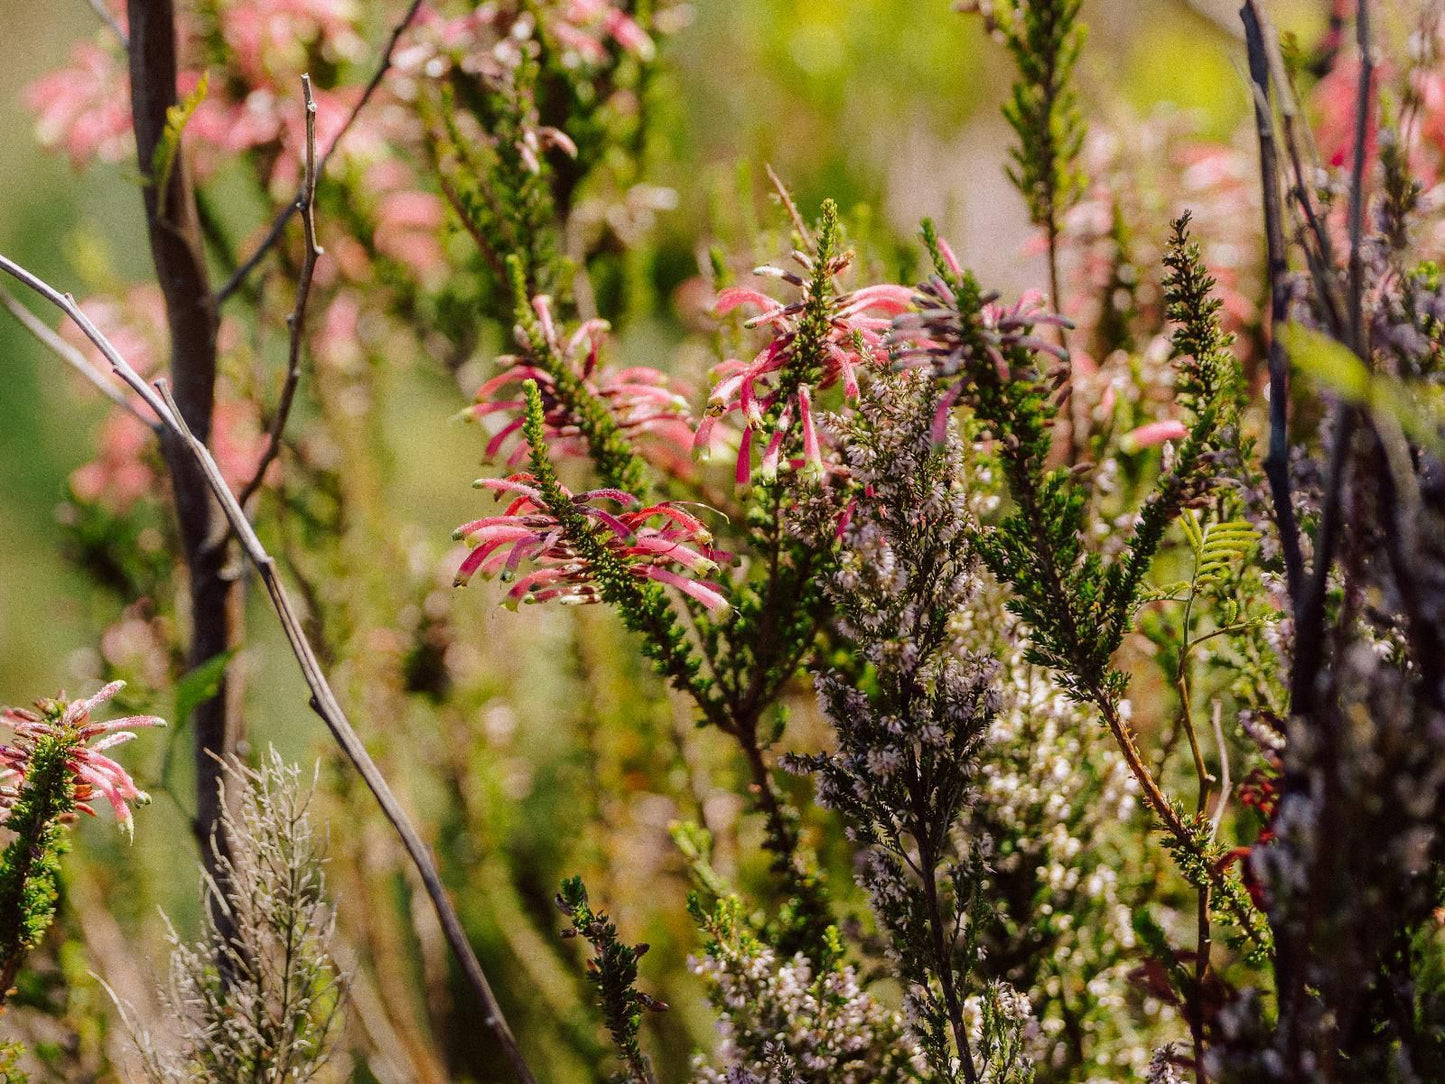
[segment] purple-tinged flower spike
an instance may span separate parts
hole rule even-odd
[[[603,405],[618,430],[653,464],[674,474],[687,472],[693,439],[693,424],[689,407],[689,389],[654,367],[609,368],[598,363],[610,324],[600,319],[587,320],[565,338],[554,320],[550,297],[541,294],[530,301],[541,341],[535,344],[549,353],[551,364],[566,366],[584,394]],[[516,468],[531,452],[521,434],[526,406],[520,389],[526,380],[536,381],[544,408],[550,453],[584,458],[589,452],[585,421],[578,413],[577,388],[562,387],[556,375],[538,363],[542,359],[509,355],[497,359],[504,370],[485,382],[477,391],[475,404],[459,415],[471,421],[499,415],[503,422],[493,433],[486,447],[486,456]],[[528,330],[519,326],[516,331],[517,342],[531,346]]]
[[[147,805],[150,796],[138,789],[126,769],[102,752],[136,738],[135,730],[166,725],[156,716],[133,716],[102,722],[95,721],[90,713],[113,698],[125,685],[120,680],[107,685],[89,699],[67,703],[63,700],[44,700],[37,702],[35,711],[9,708],[0,710],[0,721],[16,735],[12,744],[0,745],[0,813],[7,819],[29,775],[38,744],[49,740],[65,746],[66,766],[74,781],[75,809],[94,816],[92,801],[97,793],[108,801],[120,826],[129,836],[133,829],[130,805]]]
[[[766,438],[762,469],[767,478],[776,474],[794,420],[802,427],[803,463],[810,469],[822,469],[822,456],[812,415],[812,392],[841,382],[846,398],[858,397],[858,369],[875,362],[895,317],[912,307],[913,292],[904,286],[875,284],[849,293],[837,293],[835,282],[851,261],[851,252],[836,253],[837,237],[836,209],[826,205],[816,254],[792,253],[807,278],[771,265],[755,269],[755,274],[777,278],[801,291],[798,300],[785,304],[754,288],[734,287],[720,291],[713,310],[721,316],[743,306],[760,310],[744,326],[765,327],[773,333],[770,342],[750,361],[729,358],[713,369],[714,384],[705,417],[695,434],[694,449],[704,453],[710,446],[717,421],[731,414],[740,414],[743,426],[736,468],[736,481],[742,486],[752,479],[751,455],[759,436]]]
[[[1037,333],[1042,326],[1072,328],[1070,320],[1047,310],[1043,293],[1028,290],[1013,306],[1001,304],[996,293],[983,296],[984,304],[977,320],[962,318],[953,288],[936,274],[918,287],[913,299],[918,311],[894,319],[895,342],[903,347],[898,353],[900,368],[925,368],[943,382],[957,377],[939,403],[934,432],[941,441],[949,411],[965,389],[974,352],[980,349],[1003,384],[1026,374],[1013,372],[1008,356],[1019,349],[1052,355],[1060,363],[1049,376],[1060,385],[1067,376],[1068,352],[1056,342]],[[951,269],[957,266],[957,260],[939,241],[941,256]]]
[[[474,548],[458,569],[455,584],[463,587],[476,573],[514,583],[506,598],[507,605],[555,600],[564,604],[589,604],[603,600],[593,569],[568,537],[565,528],[547,508],[533,474],[521,473],[502,479],[480,479],[476,484],[510,500],[502,514],[472,521],[459,527],[453,536]],[[716,571],[721,554],[711,548],[713,537],[703,522],[673,501],[644,506],[636,496],[617,489],[598,489],[576,495],[562,492],[596,529],[599,540],[631,575],[673,587],[715,612],[729,607],[726,598],[714,587],[690,576],[706,576]],[[517,576],[524,561],[532,570]],[[611,511],[602,505],[612,504],[620,510]]]

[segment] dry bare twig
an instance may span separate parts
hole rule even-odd
[[[304,176],[301,197],[297,202],[302,218],[305,248],[293,311],[287,318],[289,333],[288,358],[285,381],[268,431],[267,442],[251,479],[239,492],[238,501],[243,508],[260,487],[267,471],[279,454],[282,438],[294,401],[300,378],[300,366],[306,314],[316,264],[323,251],[317,242],[314,207],[318,170],[316,151],[316,108],[309,75],[302,75],[302,83],[306,114],[305,121],[306,138]]]

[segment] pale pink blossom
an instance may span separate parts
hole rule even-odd
[[[30,771],[34,753],[41,741],[61,741],[67,750],[67,766],[74,779],[76,809],[94,816],[93,799],[97,793],[110,804],[121,828],[129,834],[132,830],[131,805],[147,804],[150,796],[138,789],[128,771],[102,752],[136,738],[136,729],[166,725],[155,716],[132,716],[104,722],[93,721],[91,713],[116,695],[126,683],[115,680],[88,699],[73,702],[44,700],[37,703],[35,711],[7,708],[0,711],[0,722],[14,733],[14,743],[0,746],[0,810],[8,816]]]
[[[366,46],[355,29],[356,5],[348,0],[247,0],[222,6],[221,32],[231,51],[231,61],[251,85],[267,85],[278,78],[285,79],[306,68],[308,63],[308,47],[316,47],[332,62],[358,57]]]
[[[114,411],[105,418],[98,433],[99,450],[96,458],[73,471],[70,477],[70,487],[75,497],[85,503],[102,505],[114,512],[124,513],[137,501],[157,491],[158,477],[147,455],[154,435],[146,425],[128,412]]]
[[[649,61],[655,54],[655,45],[644,29],[624,11],[609,0],[568,0],[557,6],[547,25],[550,32],[572,55],[572,61],[592,65],[602,64],[608,59],[607,43],[609,39],[623,50]]]
[[[1175,420],[1162,420],[1144,424],[1123,435],[1120,440],[1121,448],[1130,453],[1159,446],[1167,442],[1183,440],[1188,436],[1189,430],[1182,422]]]
[[[75,45],[68,66],[37,79],[25,91],[26,105],[36,113],[36,130],[39,141],[48,148],[64,150],[76,169],[96,159],[114,163],[134,156],[131,126],[129,83],[125,61],[113,52],[89,41]]]
[[[416,190],[399,190],[388,193],[381,198],[377,210],[377,225],[373,235],[373,243],[380,253],[409,267],[425,281],[437,284],[446,272],[447,262],[439,234],[445,221],[444,203],[434,194]]]

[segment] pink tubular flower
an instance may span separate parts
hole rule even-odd
[[[1029,290],[1011,307],[999,303],[996,293],[982,297],[983,305],[976,315],[961,313],[953,290],[940,277],[934,276],[920,286],[914,300],[919,310],[894,321],[896,336],[907,344],[898,357],[902,368],[926,368],[939,380],[954,380],[940,400],[934,426],[936,439],[942,440],[949,412],[970,381],[978,378],[978,369],[992,373],[1000,383],[1017,378],[1010,354],[1018,350],[1051,355],[1065,365],[1069,356],[1064,348],[1036,332],[1044,326],[1072,327],[1070,320],[1046,310],[1042,293]]]
[[[1164,420],[1144,424],[1127,433],[1121,438],[1120,443],[1124,451],[1131,453],[1148,448],[1156,447],[1170,441],[1182,440],[1188,436],[1189,429],[1182,423],[1176,420]]]
[[[575,59],[573,63],[600,64],[607,60],[606,39],[610,39],[622,49],[644,60],[650,60],[655,54],[655,46],[651,38],[636,21],[610,0],[569,0],[559,6],[548,27],[552,34]]]
[[[459,527],[453,536],[474,547],[458,569],[454,585],[463,587],[476,572],[514,583],[507,596],[507,605],[555,600],[569,605],[600,602],[603,593],[588,562],[566,535],[564,527],[547,508],[531,474],[519,473],[504,479],[482,479],[476,484],[510,500],[503,514],[475,520]],[[598,540],[632,576],[668,584],[714,611],[727,609],[727,600],[716,588],[680,573],[705,576],[718,568],[711,534],[702,522],[672,501],[643,507],[635,495],[612,489],[599,489],[570,497],[577,511],[596,527]],[[522,562],[530,562],[533,570],[517,577]],[[615,513],[600,506],[607,501],[623,509]]]
[[[115,680],[88,699],[72,702],[45,700],[37,702],[36,711],[7,708],[0,712],[0,721],[15,734],[14,744],[0,745],[0,809],[7,817],[31,769],[33,756],[40,743],[47,740],[63,742],[67,754],[66,765],[74,780],[75,808],[93,816],[92,799],[97,792],[111,804],[120,827],[129,834],[132,830],[131,804],[144,805],[150,796],[138,789],[126,769],[101,752],[135,738],[134,729],[166,725],[155,716],[133,716],[100,723],[91,719],[91,712],[114,697],[126,684]]]
[[[761,468],[766,478],[775,475],[790,427],[796,418],[802,429],[803,460],[809,470],[823,470],[822,455],[812,414],[812,391],[841,382],[845,396],[855,398],[858,393],[858,368],[874,360],[874,351],[883,345],[883,335],[892,325],[892,317],[906,311],[912,303],[912,292],[903,286],[875,285],[826,299],[827,325],[820,358],[800,358],[796,345],[811,303],[808,283],[793,273],[765,266],[754,273],[778,278],[804,291],[802,299],[786,305],[755,289],[737,286],[720,291],[713,309],[719,316],[745,305],[761,310],[745,327],[767,326],[774,336],[750,363],[731,358],[713,368],[714,383],[705,418],[694,436],[694,449],[707,451],[718,419],[737,412],[744,425],[734,477],[740,485],[750,482],[752,449],[757,436],[768,430]],[[831,281],[848,265],[847,255],[831,261],[826,274]],[[812,258],[795,251],[794,258],[811,274]]]
[[[658,370],[647,367],[612,369],[598,365],[609,324],[602,320],[585,321],[564,341],[552,316],[550,299],[543,294],[532,301],[551,356],[575,371],[585,388],[606,405],[617,427],[637,442],[638,450],[652,462],[675,473],[685,467],[694,435],[685,389]],[[505,370],[484,383],[476,392],[476,403],[461,415],[473,421],[500,414],[506,421],[491,436],[485,451],[489,458],[500,457],[510,441],[515,441],[504,459],[509,467],[519,464],[531,451],[521,437],[524,407],[520,387],[525,380],[535,380],[543,401],[551,454],[586,456],[588,448],[571,405],[560,394],[555,377],[539,365],[514,355],[497,358]]]

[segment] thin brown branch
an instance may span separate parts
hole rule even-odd
[[[484,1022],[500,1044],[519,1082],[535,1084],[535,1080],[523,1057],[443,885],[433,857],[392,792],[336,698],[302,626],[301,619],[278,572],[277,565],[260,540],[205,444],[192,432],[164,380],[153,388],[142,379],[70,298],[0,254],[0,268],[64,311],[103,353],[121,379],[137,393],[199,468],[245,553],[261,577],[311,695],[311,706],[368,786],[399,837],[429,896],[448,942],[484,1011]]]
[[[802,244],[807,247],[811,242],[810,232],[793,198],[782,180],[769,163],[765,163],[764,167],[770,182],[789,216]]]
[[[145,417],[123,393],[79,350],[66,341],[28,309],[6,289],[0,286],[0,302],[35,339],[77,371],[114,403],[156,432],[160,431],[157,423]]]
[[[412,0],[405,13],[392,29],[377,66],[360,97],[320,159],[317,174],[323,176],[333,155],[381,84],[390,68],[395,50],[402,36],[410,26],[422,5],[423,0]],[[217,295],[218,303],[223,303],[243,285],[245,281],[280,239],[292,217],[308,203],[306,188],[304,183],[296,197],[277,214],[265,236],[252,253],[222,286]]]
[[[302,82],[305,111],[306,146],[302,195],[299,203],[304,235],[304,256],[298,280],[294,309],[288,317],[289,341],[286,377],[268,433],[267,442],[253,476],[239,492],[238,501],[243,508],[263,483],[266,472],[279,454],[284,432],[299,384],[306,315],[317,260],[323,251],[317,242],[314,205],[318,171],[316,151],[316,108],[309,75],[302,75]]]

